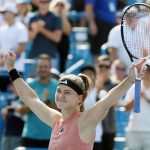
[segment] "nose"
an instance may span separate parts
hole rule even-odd
[[[65,94],[63,93],[64,92],[60,93],[60,98],[63,99],[65,98]]]

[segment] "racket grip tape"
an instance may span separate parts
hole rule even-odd
[[[135,113],[139,113],[140,111],[140,105],[141,91],[141,80],[136,79],[135,82],[135,90],[134,103],[134,111]]]

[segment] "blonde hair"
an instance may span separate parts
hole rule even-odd
[[[70,4],[66,1],[68,0],[52,0],[52,1],[49,6],[49,11],[54,12],[54,7],[55,9],[56,4],[60,2],[64,4],[64,11],[67,12],[68,12],[70,8]]]
[[[70,80],[71,81],[79,87],[83,92],[83,96],[82,105],[80,106],[80,110],[81,112],[84,111],[84,104],[83,106],[84,101],[86,98],[89,92],[91,87],[90,83],[90,79],[87,75],[83,74],[79,73],[81,74],[76,75],[72,74],[66,75],[61,78],[60,81],[66,80]]]

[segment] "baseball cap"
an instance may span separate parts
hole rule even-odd
[[[18,10],[15,4],[15,3],[10,2],[12,3],[7,2],[9,3],[5,3],[3,7],[0,8],[0,12],[2,12],[3,13],[8,11],[9,12],[16,14],[18,13]]]

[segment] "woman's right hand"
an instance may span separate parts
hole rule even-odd
[[[16,54],[14,52],[10,51],[8,51],[4,56],[3,61],[6,65],[7,67],[8,72],[9,71],[13,69],[14,69],[15,60],[16,58]]]

